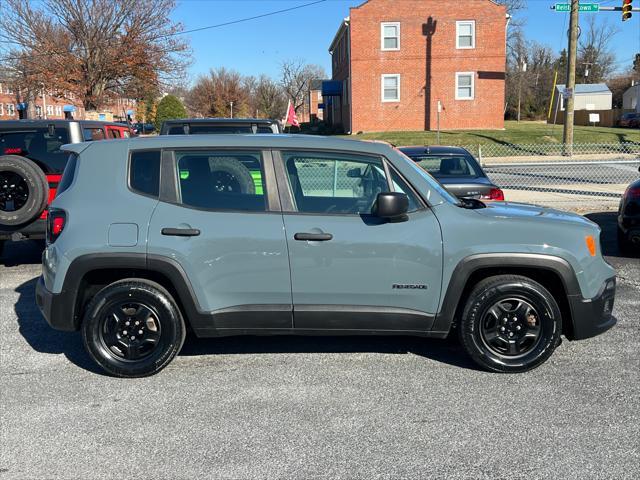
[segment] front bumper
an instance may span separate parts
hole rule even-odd
[[[74,322],[72,306],[70,300],[64,298],[64,294],[55,294],[49,291],[45,285],[42,275],[38,280],[36,287],[36,303],[48,324],[53,328],[57,330],[68,331],[73,331],[77,330]]]
[[[612,277],[605,281],[596,296],[590,299],[585,299],[580,295],[571,295],[568,297],[572,315],[573,323],[573,332],[567,332],[567,337],[571,340],[579,340],[589,338],[600,334],[606,331],[615,325],[617,321],[612,314],[614,303],[616,284],[616,278]]]

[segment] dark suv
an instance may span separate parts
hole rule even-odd
[[[200,118],[196,119],[179,119],[164,121],[159,135],[210,134],[275,134],[282,133],[281,123],[276,120],[264,119],[240,119],[218,118]]]
[[[16,121],[0,121],[0,253],[4,241],[10,239],[35,238],[44,238],[47,213],[46,206],[54,197],[69,155],[60,149],[61,145],[96,140],[130,137],[130,128],[123,124],[91,121],[47,120],[18,120]]]

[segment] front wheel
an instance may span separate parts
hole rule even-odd
[[[462,345],[475,362],[487,370],[498,372],[512,373],[530,370],[545,362],[551,355],[560,342],[562,319],[558,304],[550,293],[540,284],[527,277],[514,275],[499,275],[482,280],[473,289],[465,306],[460,323],[459,333]]]
[[[157,283],[140,279],[127,279],[112,283],[98,292],[89,304],[85,312],[81,330],[84,344],[89,354],[104,370],[113,375],[123,377],[141,377],[155,374],[169,364],[182,347],[185,337],[185,326],[180,311],[170,293]]]

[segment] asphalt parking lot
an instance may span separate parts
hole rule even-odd
[[[615,214],[605,213],[590,216],[604,227],[604,252],[617,269],[619,282],[615,310],[619,324],[605,335],[580,342],[564,341],[548,363],[528,374],[498,375],[477,370],[455,342],[400,337],[360,338],[260,338],[188,339],[180,356],[159,375],[146,379],[122,380],[102,375],[84,352],[79,335],[56,332],[48,327],[34,304],[34,285],[40,269],[37,244],[29,242],[10,244],[0,264],[0,424],[1,437],[0,478],[309,478],[625,478],[640,479],[640,257],[626,258],[615,249]]]

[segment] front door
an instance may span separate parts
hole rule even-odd
[[[163,154],[163,185],[175,186],[176,192],[161,192],[160,201],[150,220],[148,254],[172,258],[181,265],[191,283],[200,311],[210,324],[197,327],[210,329],[292,328],[291,287],[288,254],[270,154],[257,151],[222,150],[211,148],[178,150]],[[169,175],[174,181],[167,181],[164,175]]]
[[[290,194],[281,200],[288,211],[283,214],[290,257],[294,311],[294,325],[296,329],[402,330],[411,331],[425,331],[431,328],[440,297],[442,265],[442,243],[439,225],[433,213],[392,168],[386,167],[382,158],[322,151],[284,151],[276,154],[276,167],[281,169],[280,178],[286,178],[279,190]],[[409,194],[410,210],[407,221],[392,223],[380,219],[371,213],[378,194],[387,191],[399,191]]]

